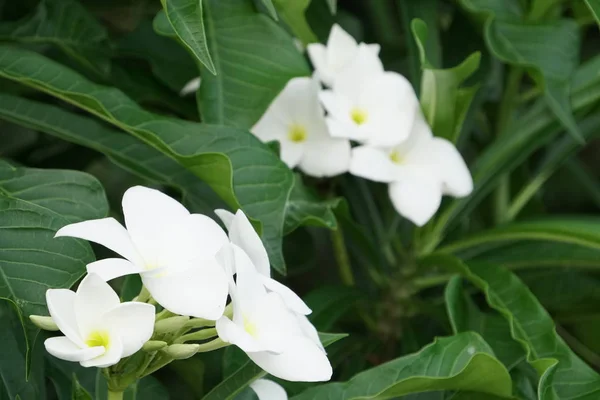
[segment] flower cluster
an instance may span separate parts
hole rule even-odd
[[[293,291],[271,278],[269,258],[260,238],[241,209],[236,215],[224,210],[215,211],[228,229],[228,234],[212,219],[204,215],[191,213],[180,203],[157,190],[138,186],[127,190],[122,201],[126,228],[113,218],[86,221],[65,226],[57,232],[56,237],[75,237],[101,244],[123,257],[100,260],[87,265],[88,274],[75,292],[65,289],[50,289],[47,293],[47,302],[52,321],[44,321],[43,317],[32,316],[32,320],[45,328],[55,323],[65,336],[50,338],[45,343],[48,352],[62,359],[79,362],[84,366],[109,367],[143,349],[164,354],[147,365],[156,366],[174,359],[188,357],[199,351],[210,350],[230,344],[238,345],[258,365],[273,376],[294,381],[321,381],[330,379],[332,370],[316,330],[306,317],[311,311]],[[134,301],[121,304],[119,298],[106,281],[129,274],[139,274],[143,285],[142,293]],[[186,344],[187,341],[210,339],[216,337],[214,341],[202,344]],[[155,306],[148,303],[157,303],[165,309],[155,315]],[[188,333],[199,326],[205,329]],[[226,307],[228,296],[232,302]]]
[[[451,142],[441,138],[434,137],[422,114],[417,96],[408,80],[398,73],[385,71],[378,55],[379,45],[358,43],[338,25],[334,25],[326,45],[312,44],[306,49],[315,69],[314,77],[300,77],[291,79],[251,130],[263,142],[276,141],[280,143],[282,160],[291,168],[297,167],[305,174],[316,177],[329,177],[347,172],[360,177],[389,184],[389,194],[394,206],[399,213],[421,227],[437,212],[443,194],[459,197],[469,195],[473,185],[469,171],[459,153]],[[352,143],[359,144],[352,149]]]

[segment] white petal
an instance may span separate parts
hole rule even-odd
[[[288,398],[287,394],[282,386],[270,380],[262,379],[258,379],[249,385],[251,389],[255,392],[259,400],[287,400]]]
[[[263,275],[269,277],[270,275],[270,264],[267,252],[262,241],[243,211],[240,208],[236,213],[229,229],[229,237],[232,243],[236,245],[245,252],[258,272]]]
[[[347,172],[349,167],[351,150],[350,142],[346,139],[334,139],[328,138],[316,141],[308,141],[302,158],[299,165],[300,170],[306,174],[315,177],[329,177],[341,174]]]
[[[332,371],[332,367],[325,353],[309,339],[301,336],[290,338],[288,346],[282,354],[276,354],[265,352],[248,353],[249,358],[253,360],[257,365],[270,374],[276,377],[290,381],[305,382],[309,382],[326,381],[331,379]]]
[[[301,330],[296,317],[285,304],[279,294],[275,293],[269,293],[257,301],[251,311],[244,315],[246,319],[245,323],[252,324],[255,331],[254,336],[268,351],[280,353],[286,346],[290,337],[300,334]]]
[[[104,314],[102,324],[106,326],[110,327],[110,331],[120,336],[123,348],[121,357],[127,357],[137,352],[152,336],[155,322],[155,307],[149,304],[137,302],[127,302],[120,305]]]
[[[379,55],[381,47],[379,44],[368,44],[366,45],[373,54],[377,56]]]
[[[99,328],[100,321],[103,315],[120,304],[120,300],[118,296],[108,283],[103,280],[97,274],[89,274],[84,277],[77,290],[74,305],[76,316],[80,334],[84,341],[90,332]]]
[[[80,347],[64,336],[54,337],[47,339],[44,343],[46,350],[53,356],[67,361],[78,362],[89,360],[102,355],[105,351],[104,347]]]
[[[216,221],[204,215],[198,214],[190,214],[178,219],[174,219],[171,223],[165,224],[163,231],[160,236],[162,240],[159,244],[155,266],[161,267],[163,266],[174,267],[176,264],[185,265],[191,260],[196,260],[213,258],[217,253],[229,240],[224,230],[220,227]]]
[[[320,340],[319,335],[317,330],[307,317],[303,315],[297,315],[298,323],[303,334],[308,338],[324,352],[326,352]]]
[[[473,181],[469,170],[460,154],[454,145],[446,139],[440,138],[434,138],[430,147],[430,155],[431,159],[436,165],[439,174],[443,183],[443,189],[444,193],[457,197],[463,197],[469,195],[473,189]]]
[[[366,44],[360,43],[355,53],[353,58],[348,62],[340,73],[334,77],[333,87],[334,91],[353,100],[357,101],[361,100],[362,91],[369,86],[367,79],[382,74],[384,71],[383,66],[381,61]]]
[[[160,246],[164,238],[163,233],[165,227],[180,219],[190,214],[186,208],[174,199],[157,190],[140,186],[136,186],[127,190],[124,195],[122,201],[123,212],[127,229],[136,247],[146,262],[154,263],[160,250]]]
[[[62,333],[79,347],[83,347],[85,346],[80,334],[75,311],[75,303],[76,295],[73,291],[66,289],[49,289],[46,293],[46,300],[50,315]]]
[[[315,71],[318,78],[326,85],[331,86],[332,82],[332,75],[328,65],[327,56],[327,51],[326,47],[322,44],[318,43],[314,43],[307,46],[307,52]]]
[[[364,146],[360,146],[352,149],[352,154],[349,171],[352,175],[379,182],[393,182],[396,178],[396,172],[397,168],[390,158],[390,156],[386,151],[372,147]]]
[[[295,142],[288,140],[282,140],[280,143],[280,157],[283,162],[290,168],[296,167],[302,158],[304,153],[305,145],[303,142]]]
[[[181,90],[179,94],[183,97],[196,92],[199,88],[201,83],[201,79],[202,78],[198,77],[191,80],[187,83],[184,86]]]
[[[415,170],[410,170],[403,174],[402,179],[389,185],[389,194],[392,202],[396,210],[403,216],[419,226],[423,226],[435,213],[440,206],[442,194],[441,187],[441,183],[427,171]]]
[[[225,226],[228,231],[229,231],[235,217],[235,214],[227,210],[223,209],[218,209],[214,210],[214,211],[217,216],[218,216]]]
[[[123,346],[120,337],[114,333],[110,332],[109,346],[105,348],[105,352],[101,355],[95,358],[88,360],[81,361],[80,364],[84,367],[92,367],[105,368],[117,364],[123,356]]]
[[[100,244],[117,253],[134,263],[139,265],[143,262],[131,239],[130,235],[124,227],[117,221],[113,218],[105,218],[103,219],[91,220],[68,225],[62,228],[57,232],[55,237],[62,237],[66,236],[79,238]]]
[[[271,278],[265,277],[263,279],[263,283],[267,289],[267,290],[278,294],[282,299],[286,306],[294,312],[303,315],[309,315],[312,311],[300,297],[288,287]]]
[[[216,320],[223,315],[228,292],[228,276],[215,258],[210,260],[201,260],[189,263],[187,268],[179,267],[173,270],[169,269],[164,274],[153,275],[152,271],[141,273],[143,283],[156,301],[163,307],[176,314],[201,318],[212,320]]]
[[[96,274],[105,281],[109,281],[118,277],[133,274],[140,273],[143,269],[127,260],[116,258],[109,258],[96,261],[91,263],[86,266],[87,272]]]
[[[237,346],[245,352],[267,351],[261,342],[259,342],[243,329],[243,327],[236,324],[226,317],[221,317],[216,323],[216,329],[220,339],[225,342],[233,344]]]
[[[349,121],[343,121],[332,116],[328,116],[326,119],[327,126],[329,131],[332,138],[348,139],[352,140],[363,143],[367,138],[367,132],[363,129],[355,124]]]
[[[268,294],[263,282],[265,275],[259,273],[254,265],[246,253],[241,248],[234,246],[235,263],[236,273],[236,283],[235,290],[230,294],[240,308],[237,311],[243,312],[255,309],[263,297]],[[236,312],[234,315],[234,322],[239,323],[240,313]]]

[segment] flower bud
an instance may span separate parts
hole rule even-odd
[[[189,321],[189,317],[185,316],[173,316],[175,317],[170,317],[156,322],[154,328],[155,334],[164,334],[169,333],[176,332],[183,328],[188,321]]]
[[[185,359],[189,358],[196,354],[200,348],[200,344],[174,344],[165,348],[163,351],[167,354],[174,359],[178,360]]]
[[[51,317],[47,316],[31,315],[29,317],[32,323],[37,327],[43,330],[52,331],[59,331],[58,327]]]
[[[160,350],[164,348],[168,345],[166,342],[162,341],[150,340],[143,345],[142,350],[146,352],[154,352]]]

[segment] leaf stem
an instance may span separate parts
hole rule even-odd
[[[122,400],[123,398],[123,391],[114,391],[108,390],[107,399],[108,400]]]
[[[510,67],[507,78],[505,90],[499,106],[496,127],[496,136],[498,137],[504,133],[509,125],[519,91],[519,87],[523,74],[523,69],[519,67]],[[507,218],[510,199],[510,175],[506,174],[500,178],[499,184],[494,194],[494,213],[496,223],[500,223],[505,222]]]
[[[334,254],[338,268],[339,274],[342,281],[346,286],[354,286],[355,283],[353,274],[347,249],[346,247],[342,230],[339,225],[336,230],[331,230],[331,238],[333,246]]]

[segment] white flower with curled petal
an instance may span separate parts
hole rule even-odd
[[[337,24],[334,24],[331,29],[326,46],[319,43],[309,44],[307,47],[308,54],[318,76],[325,85],[332,86],[334,79],[353,59],[358,49],[358,45],[355,39]],[[379,44],[369,44],[365,45],[374,56],[378,56],[380,49]]]
[[[473,182],[469,171],[459,152],[452,143],[442,138],[435,138],[419,110],[409,139],[398,145],[385,148],[362,146],[354,148],[350,171],[354,175],[375,181],[388,183],[390,198],[396,210],[403,216],[420,226],[424,225],[435,213],[440,206],[442,195],[450,195],[456,197],[463,197],[469,195],[473,188]]]
[[[409,81],[398,73],[384,71],[381,62],[366,46],[361,43],[351,64],[335,77],[332,87],[328,90],[323,90],[320,94],[320,98],[328,114],[326,119],[330,135],[337,138],[345,138],[366,144],[378,146],[386,146],[393,145],[406,139],[410,132],[414,119],[415,112],[418,108],[419,104]]]
[[[282,386],[270,380],[264,379],[258,379],[249,385],[251,389],[255,392],[259,400],[287,400],[288,397],[286,392]]]
[[[65,226],[57,232],[56,237],[71,236],[99,243],[124,257],[99,260],[88,265],[88,272],[97,274],[106,281],[125,275],[139,273],[143,283],[155,300],[166,309],[177,314],[215,320],[223,314],[228,292],[228,276],[215,257],[221,247],[229,242],[226,234],[214,220],[203,215],[192,214],[176,200],[154,189],[138,186],[126,190],[122,202],[126,228],[113,218],[86,221]]]
[[[347,172],[350,156],[350,143],[347,139],[332,138],[329,134],[325,121],[324,112],[318,97],[319,86],[315,79],[307,77],[298,77],[290,80],[271,104],[265,113],[250,131],[263,142],[278,140],[280,144],[281,158],[290,168],[298,167],[305,174],[316,177],[328,177]]]
[[[273,376],[292,381],[325,381],[331,378],[332,368],[318,337],[308,332],[305,324],[310,324],[305,317],[292,311],[277,292],[268,292],[263,283],[262,275],[258,273],[250,258],[236,245],[234,253],[236,274],[236,281],[231,291],[233,310],[233,319],[223,317],[216,322],[217,332],[221,340],[238,346],[260,367]]]
[[[142,348],[143,344],[149,340],[153,333],[155,318],[155,307],[149,304],[136,302],[120,303],[119,297],[105,281],[95,274],[88,274],[81,282],[76,292],[66,289],[49,289],[46,293],[47,304],[52,319],[65,336],[48,338],[44,343],[48,352],[58,358],[69,361],[78,362],[85,367],[107,367],[118,363],[120,359],[130,356]]]
[[[250,259],[259,274],[259,278],[267,291],[278,293],[290,309],[303,316],[311,313],[310,309],[298,295],[284,285],[271,278],[270,268],[270,264],[267,252],[261,240],[243,211],[239,210],[234,214],[226,210],[220,209],[214,211],[222,221],[228,230],[229,238],[234,247],[241,249]],[[231,254],[223,265],[230,275],[236,274],[234,259]]]

